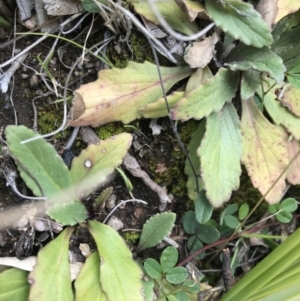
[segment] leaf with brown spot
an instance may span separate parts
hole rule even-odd
[[[71,126],[76,126],[91,125],[95,127],[113,121],[121,121],[124,123],[128,123],[134,120],[142,117],[138,109],[159,99],[162,95],[162,91],[156,65],[146,62],[142,64],[133,62],[129,62],[127,67],[123,69],[114,68],[109,70],[103,70],[99,72],[97,81],[83,85],[74,92],[72,121],[70,123]],[[166,91],[179,81],[190,75],[192,71],[188,66],[181,66],[179,67],[160,67],[160,70]]]
[[[246,101],[242,101],[242,119],[241,123],[243,135],[243,154],[242,161],[246,168],[254,186],[263,194],[273,185],[279,176],[284,170],[288,163],[288,156],[286,148],[287,135],[282,129],[271,124],[263,115],[256,105],[253,99],[251,98]],[[266,199],[269,203],[275,203],[280,201],[286,186],[285,181],[285,173],[278,181],[269,193],[267,194]]]
[[[125,156],[131,144],[132,136],[127,133],[122,133],[102,141],[98,144],[89,145],[85,150],[83,150],[79,156],[73,159],[70,171],[72,180],[75,185],[76,192],[79,198],[81,198],[96,188],[114,171],[117,166],[121,164],[122,160]]]
[[[300,183],[300,157],[298,153],[300,150],[300,142],[293,139],[287,143],[287,149],[289,157],[289,161],[293,160],[296,155],[297,155],[297,157],[293,163],[290,166],[287,171],[287,178],[288,182],[294,185],[299,185]]]

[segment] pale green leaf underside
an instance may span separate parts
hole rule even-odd
[[[246,168],[254,186],[264,195],[267,191],[286,167],[288,163],[288,157],[286,147],[287,137],[283,130],[278,127],[271,124],[263,115],[259,110],[252,98],[247,101],[242,101],[242,121],[243,143],[243,154],[242,161]],[[285,177],[283,175],[268,194],[265,199],[270,203],[276,203],[281,199],[284,190],[286,186],[285,181]]]
[[[73,301],[73,294],[71,282],[70,269],[68,254],[69,240],[74,228],[69,227],[65,230],[56,238],[39,251],[37,259],[37,263],[33,272],[31,272],[28,278],[31,284],[29,300],[58,301]]]
[[[224,202],[228,201],[233,190],[236,190],[239,186],[239,179],[241,172],[241,165],[240,161],[242,156],[242,139],[239,118],[233,105],[231,104],[226,104],[219,113],[213,113],[207,117],[206,131],[205,135],[197,152],[201,160],[201,174],[206,192],[207,197],[212,205],[215,207],[221,206]]]
[[[7,126],[5,131],[9,148],[9,149],[19,168],[21,176],[29,188],[33,191],[34,195],[49,197],[61,192],[60,200],[65,201],[75,201],[75,196],[69,188],[68,193],[62,192],[73,184],[67,167],[52,145],[47,143],[45,139],[39,139],[25,144],[21,144],[21,141],[38,136],[38,134],[24,126]]]
[[[258,47],[269,46],[272,42],[272,35],[267,25],[261,17],[261,15],[254,9],[252,5],[243,2],[228,0],[224,1],[206,0],[206,12],[216,24],[218,26],[225,32],[229,33],[233,38],[241,40],[244,44]]]
[[[73,109],[73,119],[70,123],[71,126],[77,126],[88,125],[97,126],[114,121],[121,121],[125,124],[142,117],[138,109],[145,107],[148,104],[156,101],[163,95],[156,65],[145,61],[143,64],[130,61],[125,69],[114,68],[107,70],[101,70],[96,81],[83,85],[79,89],[74,92]],[[188,66],[180,66],[178,67],[159,67],[166,92],[175,84],[179,81],[189,76],[193,72]]]
[[[12,301],[10,300],[26,301],[28,300],[29,292],[29,285],[27,280],[28,272],[15,268],[14,268],[6,270],[1,272],[0,274],[0,300],[3,301]]]
[[[157,214],[152,217],[144,224],[140,240],[138,247],[141,250],[152,247],[156,245],[162,241],[162,240],[171,230],[173,228],[176,217],[176,213],[159,213],[161,214]]]
[[[108,301],[118,300],[119,301],[143,301],[144,298],[142,294],[142,272],[138,265],[132,258],[132,254],[124,241],[121,237],[115,230],[108,226],[94,221],[89,221],[90,231],[96,243],[100,257],[101,264],[100,267],[100,280],[101,286],[106,295]]]
[[[64,225],[69,225],[71,226],[84,221],[89,216],[85,207],[81,202],[77,201],[78,202],[71,202],[56,204],[52,205],[46,212],[49,216],[57,222],[61,223]]]
[[[109,175],[114,171],[117,166],[121,164],[122,160],[125,156],[131,144],[132,139],[132,135],[125,132],[102,141],[98,144],[92,144],[82,151],[79,156],[73,159],[70,171],[73,183],[76,185],[75,189],[78,196],[88,194],[103,182],[106,178]]]
[[[162,0],[158,1],[155,1],[155,4],[165,20],[173,29],[177,31],[187,35],[191,35],[199,31],[199,29],[196,23],[190,21],[188,14],[184,13],[177,4],[174,0],[169,0],[167,1]],[[132,0],[134,1],[129,1],[133,6],[135,11],[142,16],[153,23],[159,25],[159,22],[146,1],[141,1],[143,0],[138,1]]]
[[[248,70],[251,68],[258,71],[263,72],[267,72],[272,77],[279,83],[283,81],[284,77],[284,73],[286,69],[281,58],[274,52],[271,51],[269,47],[258,48],[252,47],[247,46],[243,44],[240,44],[234,48],[226,58],[226,64],[232,71],[239,70]]]
[[[230,102],[235,95],[236,91],[238,87],[239,76],[239,72],[234,72],[227,69],[221,68],[216,75],[212,78],[206,81],[196,89],[192,90],[190,93],[186,93],[184,98],[181,99],[175,106],[171,113],[172,118],[177,120],[180,119],[184,121],[192,118],[196,119],[200,119],[214,112],[220,111],[223,106],[226,102]]]
[[[94,252],[86,259],[85,263],[77,277],[75,283],[76,297],[75,301],[108,301],[101,287],[100,282],[100,261],[98,252]]]
[[[201,180],[200,173],[200,159],[197,155],[197,149],[199,146],[204,135],[205,131],[205,120],[206,119],[202,120],[198,126],[197,130],[192,134],[190,142],[187,148],[188,154],[192,164],[195,170],[199,187],[199,190],[203,189],[203,181]],[[185,163],[184,172],[188,177],[186,184],[188,195],[191,200],[196,201],[196,199],[198,195],[196,180],[190,164],[188,160],[186,160]]]

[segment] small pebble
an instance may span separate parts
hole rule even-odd
[[[30,76],[27,74],[21,74],[21,78],[24,79],[26,79]]]
[[[30,79],[30,86],[32,87],[36,87],[38,85],[39,81],[39,79],[37,75],[35,74],[33,74]]]

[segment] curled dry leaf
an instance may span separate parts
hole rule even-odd
[[[214,47],[215,49],[215,45],[218,41],[218,35],[214,33],[213,35],[204,39],[203,41],[199,42],[194,42],[192,46],[189,48],[187,53],[184,57],[185,62],[188,63],[191,68],[202,68],[206,67],[213,57],[213,56],[215,52]]]

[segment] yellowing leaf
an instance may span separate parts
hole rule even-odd
[[[283,125],[298,141],[300,138],[300,118],[296,116],[289,111],[287,107],[282,106],[280,102],[276,100],[276,96],[274,93],[274,89],[273,89],[267,93],[264,98],[264,104],[269,114],[272,118],[275,124],[281,125],[279,124]]]
[[[276,23],[286,16],[295,12],[300,8],[300,4],[299,0],[279,0],[277,5],[278,7],[278,11],[277,15],[275,19],[275,23]]]
[[[298,154],[298,153],[300,150],[300,142],[293,139],[287,143],[287,149],[289,157],[289,161],[293,160],[296,155],[297,155],[297,157],[293,163],[290,166],[287,171],[287,178],[288,182],[294,185],[299,185],[300,183],[300,157]]]
[[[298,89],[295,87],[289,84],[286,84],[282,89],[282,95],[279,99],[283,106],[286,106],[291,112],[299,117],[300,117],[300,105],[299,101],[300,97],[300,89]]]
[[[193,89],[188,93],[186,93],[184,98],[179,101],[171,112],[171,117],[174,119],[180,119],[184,121],[192,118],[196,119],[200,119],[214,112],[220,111],[223,106],[226,102],[230,102],[235,95],[236,91],[238,87],[239,76],[239,72],[234,72],[227,69],[221,68],[216,75],[212,78],[206,81],[195,89]]]
[[[44,248],[39,251],[36,265],[34,271],[29,274],[28,280],[31,285],[29,300],[58,301],[73,301],[73,295],[71,283],[70,270],[68,256],[68,252],[69,240],[74,228],[67,228],[54,240],[47,244]]]
[[[84,264],[75,281],[76,297],[75,301],[107,301],[106,295],[101,287],[100,282],[100,261],[98,252],[94,252],[87,258]]]
[[[140,117],[139,109],[150,103],[154,102],[162,96],[162,90],[157,71],[157,66],[146,61],[142,64],[133,62],[129,62],[127,67],[123,69],[114,68],[109,70],[103,70],[99,72],[98,79],[94,82],[82,86],[74,92],[75,96],[73,102],[73,119],[70,123],[71,126],[78,126],[87,125],[98,126],[113,121],[121,121],[124,123],[128,123]],[[166,90],[169,90],[175,83],[191,74],[192,70],[186,67],[161,67],[160,70],[162,75],[162,79]]]
[[[174,0],[162,0],[156,1],[154,3],[167,23],[175,30],[187,35],[191,35],[199,31],[199,29],[196,23],[190,21],[188,15],[182,11]],[[135,1],[137,0],[128,1],[133,5],[135,11],[139,14],[143,16],[143,17],[157,25],[159,25],[159,22],[146,1],[141,0]]]
[[[231,104],[226,104],[219,113],[213,113],[207,117],[206,132],[200,146],[197,151],[198,155],[201,159],[201,176],[203,180],[207,198],[214,207],[220,206],[230,198],[232,190],[236,190],[239,186],[239,180],[241,172],[241,165],[240,161],[242,156],[242,141],[239,118],[233,105]]]
[[[287,135],[279,128],[273,125],[265,118],[256,105],[253,99],[251,98],[246,101],[242,101],[242,121],[243,143],[243,154],[242,161],[246,168],[254,186],[264,195],[274,183],[286,167],[288,163],[288,157],[286,147]],[[286,185],[285,182],[285,175],[283,175],[268,194],[267,193],[266,200],[270,203],[277,203],[281,198]]]
[[[142,292],[142,272],[137,263],[132,260],[132,255],[125,242],[115,230],[108,226],[94,221],[89,221],[90,228],[90,232],[95,240],[100,256],[100,278],[101,286],[106,295],[108,301],[116,301],[114,300],[123,301],[143,301],[144,299]]]
[[[205,18],[203,19],[208,19],[208,18],[204,9],[203,5],[197,2],[189,0],[175,0],[183,12],[184,12],[189,15],[189,19],[192,23],[197,17]]]

